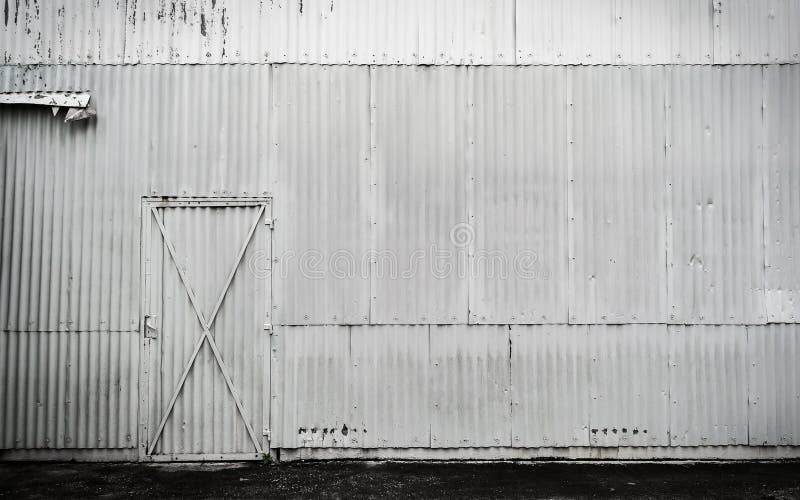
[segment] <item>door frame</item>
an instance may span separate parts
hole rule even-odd
[[[271,445],[270,421],[271,379],[270,355],[272,330],[273,278],[272,271],[273,243],[272,239],[273,219],[273,204],[271,195],[258,196],[141,196],[140,217],[140,254],[139,341],[140,356],[138,385],[139,395],[138,461],[164,462],[187,461],[211,461],[262,460],[265,454],[270,453]],[[261,436],[261,450],[250,453],[148,454],[150,428],[150,361],[153,347],[158,346],[147,335],[147,312],[152,285],[149,272],[149,258],[153,242],[151,238],[154,220],[153,209],[164,208],[195,207],[265,207],[245,248],[256,235],[259,223],[267,224],[266,245],[270,261],[268,274],[265,278],[265,284],[268,288],[264,307],[264,363],[262,376],[264,387],[261,399],[262,413],[261,428],[258,422],[252,422],[254,433]],[[243,264],[240,259],[234,271]],[[160,423],[154,422],[155,427]]]

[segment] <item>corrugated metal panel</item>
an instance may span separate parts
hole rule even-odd
[[[137,297],[139,284],[138,198],[145,190],[145,177],[140,173],[144,163],[137,144],[141,129],[136,126],[140,111],[135,111],[131,95],[141,88],[141,81],[131,77],[138,73],[130,68],[103,66],[54,66],[32,69],[0,67],[0,80],[5,90],[92,89],[93,101],[105,112],[100,119],[67,125],[52,116],[49,109],[8,106],[0,114],[0,127],[8,139],[4,141],[2,210],[3,218],[0,319],[3,329],[23,331],[124,331],[138,329]]]
[[[749,429],[749,444],[755,446],[796,445],[800,444],[800,368],[797,362],[800,357],[800,326],[796,325],[747,326],[748,363]]]
[[[609,323],[664,322],[666,318],[665,222],[664,189],[665,166],[664,155],[665,120],[663,67],[594,67],[570,70],[571,99],[568,108],[571,126],[569,143],[570,313],[570,323]]]
[[[800,30],[796,29],[800,21],[800,4],[795,0],[715,0],[715,41],[714,64],[764,63],[800,63]]]
[[[765,67],[765,114],[767,130],[768,173],[766,193],[767,199],[765,223],[766,278],[766,290],[768,320],[772,322],[800,322],[800,140],[800,66],[781,65]]]
[[[470,194],[470,222],[473,226],[475,240],[472,246],[469,316],[470,323],[567,323],[566,187],[567,183],[566,158],[566,72],[565,68],[517,67],[513,68],[476,68],[472,70],[473,89],[470,96],[472,112],[467,183]]]
[[[625,64],[710,64],[713,55],[712,2],[693,0],[616,0],[615,11],[615,62]]]
[[[350,341],[353,371],[355,377],[354,412],[357,407],[361,417],[361,446],[366,448],[389,447],[426,447],[430,445],[430,418],[429,391],[431,386],[429,376],[429,329],[426,325],[353,326]]]
[[[380,67],[372,70],[372,166],[375,195],[374,223],[375,228],[371,318],[372,323],[466,323],[468,306],[466,266],[467,250],[456,237],[463,230],[469,236],[466,202],[466,157],[468,106],[467,90],[468,72],[466,67]]]
[[[276,202],[276,254],[279,260],[275,277],[278,321],[282,324],[331,324],[368,323],[370,310],[370,267],[368,251],[370,247],[371,226],[369,215],[371,194],[370,179],[370,77],[368,67],[286,66],[275,65],[274,70],[275,80],[271,119],[272,164],[276,174],[272,189]]]
[[[0,61],[4,64],[61,64],[65,63],[100,64],[122,64],[125,47],[125,30],[126,0],[28,0],[24,2],[8,0],[3,3],[3,22],[0,26]]]
[[[513,326],[511,330],[511,377],[513,402],[512,411],[512,445],[516,447],[552,447],[589,446],[589,393],[589,363],[586,326],[547,325],[543,326]]]
[[[426,447],[430,446],[429,387],[429,332],[427,326],[390,325],[386,326],[335,327],[331,326],[281,327],[273,337],[273,430],[273,446],[290,447],[334,447],[347,446],[369,448],[394,447]]]
[[[136,448],[137,439],[138,332],[0,332],[0,428],[2,432],[1,448],[11,449],[32,448]]]
[[[746,330],[744,326],[670,326],[670,433],[672,446],[743,445],[748,443],[748,408]]]
[[[143,313],[153,317],[158,332],[156,338],[150,341],[148,362],[144,366],[150,376],[142,390],[148,401],[148,444],[157,441],[156,454],[217,453],[244,453],[256,450],[208,342],[202,345],[160,436],[156,438],[158,427],[202,333],[201,325],[176,266],[180,266],[198,300],[198,306],[206,321],[211,321],[213,312],[251,227],[256,226],[210,329],[252,427],[260,431],[264,424],[263,395],[268,391],[264,373],[269,370],[263,326],[269,307],[269,291],[265,274],[256,273],[246,264],[258,255],[269,259],[269,231],[260,220],[256,225],[259,206],[216,208],[164,208],[159,210],[167,236],[175,249],[177,262],[173,262],[155,221],[150,221],[147,248],[147,293]]]
[[[278,327],[271,339],[272,345],[272,399],[270,424],[274,429],[271,446],[290,448],[314,446],[321,447],[359,446],[363,427],[358,418],[360,410],[353,407],[352,363],[350,357],[350,328],[342,326],[309,326],[305,327]]]
[[[590,325],[588,335],[591,358],[589,373],[591,384],[591,404],[590,409],[591,433],[590,437],[592,446],[666,446],[670,445],[669,422],[669,339],[666,325]]]
[[[511,446],[511,387],[510,328],[506,326],[431,326],[430,339],[431,429],[431,448]]]
[[[762,71],[760,67],[685,67],[668,68],[667,158],[669,167],[668,194],[671,218],[668,225],[668,273],[670,314],[669,321],[676,323],[764,323],[766,319],[764,285],[764,199],[763,188],[765,180],[764,129],[762,118]]]
[[[615,22],[614,10],[615,0],[518,0],[516,8],[517,62],[523,64],[614,64]]]

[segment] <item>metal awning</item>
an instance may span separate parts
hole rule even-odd
[[[50,107],[55,117],[62,106],[68,108],[67,113],[65,118],[65,122],[75,121],[85,119],[96,116],[96,112],[93,107],[89,106],[90,97],[90,93],[86,91],[64,91],[52,92],[35,91],[31,92],[0,92],[0,105],[5,104],[14,104],[37,105]]]

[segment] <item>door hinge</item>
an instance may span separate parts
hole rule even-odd
[[[144,332],[145,338],[157,338],[159,329],[158,320],[158,316],[154,315],[146,314],[144,318]]]
[[[274,223],[275,225],[274,219],[268,217],[266,218],[265,219],[265,225],[271,229],[274,229]]]
[[[266,428],[262,431],[263,436],[266,437],[267,441],[271,441],[271,430]]]
[[[271,334],[272,334],[273,330],[273,327],[271,323],[264,323],[263,328],[263,329]]]

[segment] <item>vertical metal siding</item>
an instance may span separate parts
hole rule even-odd
[[[783,325],[747,326],[748,365],[748,404],[749,444],[755,446],[795,446],[800,444],[800,377],[800,369],[797,362],[800,357],[800,326],[796,325],[782,324]]]
[[[373,265],[371,321],[375,323],[466,323],[468,300],[467,292],[468,280],[463,271],[466,260],[465,248],[456,246],[450,236],[454,226],[468,223],[466,201],[467,87],[468,72],[466,67],[381,67],[373,69],[373,122],[372,167],[375,177],[374,248],[376,255]],[[415,257],[425,254],[421,262]]]
[[[800,4],[795,0],[715,0],[717,29],[714,57],[714,64],[767,63],[800,63],[800,32],[797,28],[800,17]]]
[[[274,70],[275,79],[271,118],[272,167],[275,173],[272,189],[276,202],[276,271],[275,276],[278,321],[282,324],[339,324],[368,323],[370,311],[370,267],[368,251],[371,242],[370,203],[372,193],[370,183],[370,77],[368,67],[330,67],[314,65],[276,66]]]
[[[2,432],[1,448],[10,449],[39,448],[136,448],[137,439],[138,337],[137,332],[13,332],[5,331],[0,334],[0,369],[2,380],[0,386],[0,428]]]
[[[669,168],[668,191],[671,218],[668,225],[668,274],[670,314],[669,321],[675,323],[764,323],[766,319],[764,284],[764,197],[763,188],[765,176],[764,129],[762,118],[762,71],[760,67],[712,67],[676,66],[668,69],[668,126],[667,155]]]
[[[590,436],[592,446],[666,446],[670,445],[669,424],[669,375],[668,368],[669,345],[666,325],[589,325],[588,337],[590,353],[589,376],[591,387],[590,419],[591,423]]]
[[[511,326],[512,436],[512,447],[554,447],[589,446],[590,417],[589,412],[589,363],[586,326],[549,325]]]
[[[507,326],[472,326],[449,325],[445,326],[431,326],[430,343],[431,439],[430,446],[434,448],[511,446],[511,365],[509,336],[511,329]]]
[[[132,71],[128,68],[105,66],[52,66],[23,71],[8,67],[0,68],[0,81],[9,90],[41,90],[53,88],[93,88],[94,99],[109,110],[119,110],[95,121],[66,125],[51,115],[50,110],[17,106],[4,109],[0,119],[8,134],[4,155],[2,266],[0,270],[0,286],[4,292],[0,301],[0,319],[3,329],[21,331],[127,331],[138,329],[138,314],[135,301],[138,291],[138,196],[145,191],[145,177],[137,173],[143,164],[129,143],[120,139],[131,133],[132,128],[124,111],[130,108],[129,86],[122,84]]]
[[[767,198],[765,224],[766,277],[766,291],[768,322],[800,322],[800,140],[800,65],[765,66],[765,115],[767,131],[767,182],[765,192]]]
[[[566,182],[566,70],[562,68],[515,67],[511,68],[477,68],[472,70],[473,89],[470,94],[470,132],[467,184],[472,195],[469,199],[470,222],[475,230],[471,254],[469,304],[469,323],[567,323]]]
[[[665,127],[663,67],[593,67],[570,70],[571,90],[568,112],[572,115],[569,146],[572,151],[569,164],[570,304],[570,323],[656,323],[666,321],[665,221],[664,184],[665,171],[664,148]]]
[[[748,443],[748,408],[746,330],[744,326],[724,326],[687,325],[683,326],[670,326],[670,445],[678,446],[744,445]]]
[[[27,0],[23,2],[9,0],[4,2],[2,15],[4,20],[0,26],[0,63],[8,64],[122,64],[125,47],[125,30],[126,0]]]

